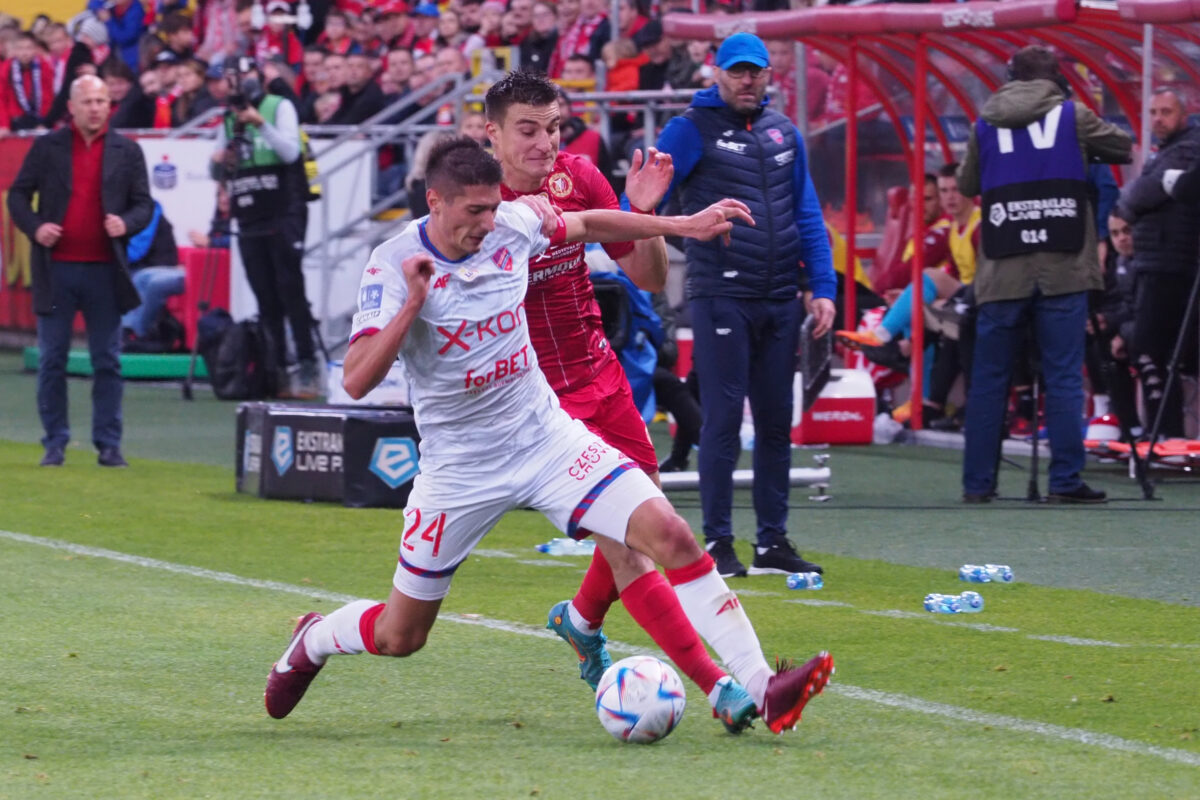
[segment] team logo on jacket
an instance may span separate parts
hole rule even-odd
[[[564,172],[557,172],[548,177],[547,186],[551,195],[556,198],[560,199],[564,199],[570,196],[573,191],[573,182],[569,175]]]
[[[767,135],[777,144],[782,145],[784,141],[783,133],[778,128],[771,128],[767,130]]]
[[[497,267],[503,271],[507,272],[511,272],[513,267],[513,259],[509,251],[506,247],[502,247],[493,253],[491,258]]]

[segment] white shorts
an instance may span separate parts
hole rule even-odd
[[[629,518],[641,502],[664,495],[632,461],[588,430],[585,425],[558,410],[539,441],[518,451],[499,448],[471,463],[440,464],[423,461],[404,512],[405,522],[393,584],[404,595],[420,600],[440,600],[448,594],[453,573],[505,513],[516,508],[533,508],[542,512],[560,531],[578,540],[593,532],[624,543]]]

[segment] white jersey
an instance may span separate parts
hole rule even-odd
[[[495,214],[495,229],[484,239],[478,252],[455,261],[442,256],[426,235],[427,217],[413,222],[403,232],[374,249],[362,277],[350,340],[379,331],[401,310],[408,293],[401,265],[408,256],[427,252],[435,261],[428,297],[408,333],[399,353],[409,383],[415,420],[421,435],[421,457],[446,462],[469,460],[502,447],[520,448],[532,441],[558,408],[558,401],[539,368],[526,323],[525,304],[529,261],[543,252],[551,243],[542,233],[540,216],[521,203],[503,202]]]

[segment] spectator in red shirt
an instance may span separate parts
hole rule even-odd
[[[532,31],[532,17],[534,0],[509,0],[508,11],[511,16],[511,21],[516,30],[507,38],[507,44],[521,45]]]
[[[47,59],[39,55],[37,41],[31,33],[20,33],[8,46],[9,60],[0,67],[0,95],[4,99],[0,104],[0,134],[11,131],[30,130],[45,126],[55,96],[53,68]]]
[[[37,318],[39,356],[37,403],[45,434],[42,466],[61,466],[70,434],[67,410],[66,367],[75,313],[83,312],[94,378],[92,397],[92,438],[102,466],[128,466],[120,452],[122,383],[119,356],[121,314],[141,304],[129,274],[126,250],[129,235],[147,226],[153,213],[145,162],[140,146],[108,129],[110,99],[105,82],[94,76],[82,76],[72,84],[69,105],[73,123],[35,140],[8,194],[8,210],[15,224],[31,241],[34,310]]]
[[[620,0],[617,19],[618,27],[618,37],[623,38],[631,38],[650,20],[642,12],[638,0]]]
[[[328,13],[325,22],[325,29],[317,38],[316,44],[330,52],[345,55],[361,52],[361,46],[350,37],[347,15],[342,11],[335,9]]]

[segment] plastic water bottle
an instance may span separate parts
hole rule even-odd
[[[819,589],[823,588],[823,583],[822,574],[815,572],[804,572],[789,574],[786,579],[786,584],[789,589],[797,590],[810,589]]]
[[[991,582],[1002,583],[1009,583],[1013,581],[1013,572],[1007,565],[989,564],[980,565],[966,564],[959,568],[959,579],[966,582],[977,583],[987,583]]]
[[[924,603],[925,610],[932,613],[951,614],[962,612],[959,595],[952,595],[936,593],[930,593],[925,596]]]
[[[984,604],[983,598],[979,593],[972,591],[965,591],[959,595],[960,611],[963,613],[977,613],[982,611]]]
[[[535,545],[535,549],[546,554],[560,556],[588,555],[592,554],[595,548],[595,544],[593,540],[576,541],[565,537],[557,537],[546,543]]]
[[[984,565],[991,577],[992,582],[1003,583],[1011,583],[1014,579],[1014,575],[1012,569],[1008,565],[992,564],[989,563]]]
[[[924,609],[932,613],[950,614],[959,613],[977,613],[983,609],[983,598],[977,592],[967,591],[959,595],[931,593],[924,598]]]

